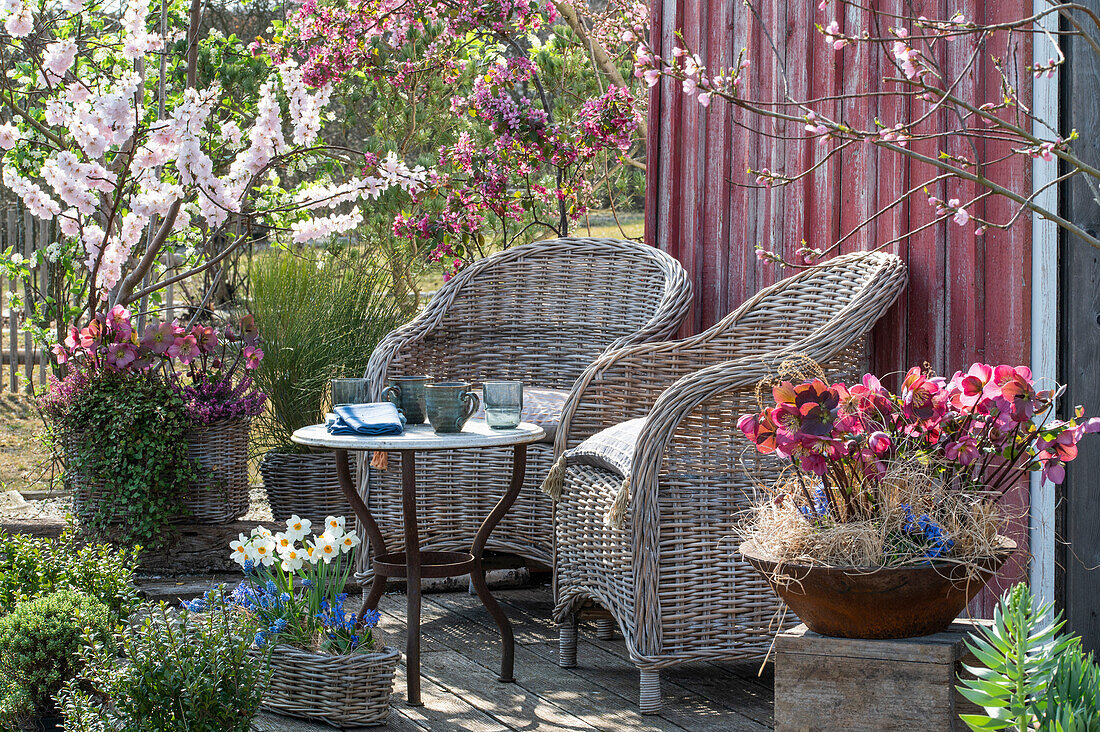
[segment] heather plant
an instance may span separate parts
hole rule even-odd
[[[257,330],[251,316],[242,317],[236,330],[231,326],[220,329],[198,323],[188,329],[175,322],[149,324],[139,341],[128,310],[117,304],[107,315],[97,315],[84,329],[71,328],[67,339],[53,348],[58,364],[71,364],[74,383],[70,385],[55,380],[43,401],[47,415],[60,418],[54,403],[70,403],[77,388],[92,374],[107,372],[129,375],[161,374],[182,398],[187,417],[195,424],[208,424],[227,419],[254,417],[262,411],[267,396],[254,387],[250,374],[263,358]]]
[[[221,588],[209,594],[209,603],[202,613],[171,609],[163,603],[144,605],[116,635],[111,645],[86,635],[82,655],[83,671],[65,686],[58,698],[68,731],[81,732],[247,732],[260,704],[270,672],[265,653],[251,651],[253,626],[249,616],[221,600]]]
[[[112,649],[110,612],[106,606],[88,594],[68,589],[60,589],[53,593],[18,604],[12,612],[0,619],[0,673],[8,679],[7,688],[0,688],[0,723],[14,727],[35,717],[56,716],[57,711],[54,696],[66,682],[79,674],[85,663],[80,650],[86,639]]]
[[[19,604],[64,589],[82,592],[97,599],[107,607],[114,619],[126,618],[138,603],[138,593],[133,581],[139,550],[115,547],[108,544],[78,543],[71,528],[67,528],[57,539],[34,537],[28,535],[0,533],[0,615],[10,612]]]

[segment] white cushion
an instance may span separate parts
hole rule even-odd
[[[565,452],[566,465],[591,465],[616,473],[625,479],[630,476],[638,436],[646,421],[644,417],[631,420],[611,426],[591,436],[575,447]]]
[[[569,392],[560,390],[535,388],[530,388],[525,386],[523,390],[523,403],[521,411],[521,420],[535,424],[543,428],[546,435],[540,442],[552,443],[554,439]],[[479,399],[479,410],[472,416],[477,419],[485,419],[483,396],[481,389],[475,389]]]

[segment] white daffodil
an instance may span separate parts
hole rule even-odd
[[[342,553],[347,553],[349,552],[361,543],[357,533],[345,533],[339,540],[339,545]]]
[[[280,552],[280,556],[282,560],[282,570],[290,572],[295,572],[302,568],[305,561],[305,557],[300,549],[292,548],[284,552]]]
[[[281,554],[286,551],[295,547],[295,541],[292,537],[285,533],[276,533],[273,538],[276,546],[276,551]]]
[[[251,545],[259,562],[265,566],[270,566],[275,562],[276,556],[276,545],[273,539],[260,539],[252,541]]]
[[[338,517],[334,516],[328,516],[325,521],[326,525],[326,532],[331,532],[333,536],[341,536],[345,531],[345,518],[342,516]]]
[[[329,563],[340,554],[340,549],[336,539],[327,531],[319,536],[314,544],[314,552],[325,564]]]
[[[272,532],[267,528],[261,525],[254,528],[251,533],[252,537],[257,538],[262,538],[269,539],[273,538]]]
[[[311,521],[307,519],[302,519],[296,515],[292,515],[286,522],[287,529],[285,533],[292,541],[301,541],[309,534],[311,527]]]
[[[231,556],[234,561],[243,567],[245,563],[249,558],[248,543],[248,539],[242,532],[238,540],[230,541]]]

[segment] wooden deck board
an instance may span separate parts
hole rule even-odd
[[[423,595],[422,609],[422,708],[406,707],[404,664],[399,665],[388,728],[396,730],[430,730],[434,732],[534,732],[564,730],[614,732],[759,732],[771,728],[772,696],[770,670],[758,679],[756,662],[691,664],[662,670],[663,713],[645,717],[637,711],[638,673],[627,657],[623,640],[596,640],[592,622],[582,624],[577,669],[561,669],[557,664],[557,630],[549,619],[550,588],[544,587],[494,591],[513,624],[516,637],[516,684],[498,683],[500,644],[495,625],[476,597],[460,592]],[[391,592],[382,599],[380,628],[386,643],[403,650],[405,641],[405,595]],[[255,721],[256,732],[321,732],[329,728],[265,713]]]

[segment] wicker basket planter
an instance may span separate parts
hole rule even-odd
[[[314,526],[321,526],[328,515],[345,516],[347,520],[346,531],[351,532],[355,529],[354,514],[341,489],[336,471],[336,454],[331,451],[312,453],[284,453],[276,451],[268,451],[259,466],[274,521],[284,521],[294,515],[310,520]],[[355,474],[355,459],[349,454],[349,469]]]
[[[183,502],[188,510],[187,520],[202,523],[230,523],[246,513],[249,507],[248,446],[249,432],[249,419],[242,418],[222,421],[207,425],[197,425],[187,432],[188,457],[198,462],[201,468],[201,477],[190,484]]]
[[[339,727],[351,727],[383,724],[387,718],[395,671],[401,653],[387,646],[371,653],[340,655],[313,653],[282,644],[272,648],[270,659],[272,675],[261,705],[276,713],[319,721]]]
[[[176,520],[181,522],[218,524],[231,523],[249,510],[248,452],[249,419],[241,418],[193,427],[187,434],[188,457],[197,461],[201,469],[200,476],[189,484],[182,498],[184,511]],[[72,493],[75,513],[79,515],[93,511],[96,503],[112,500],[104,491],[103,480],[93,480],[74,467],[66,470],[65,480]],[[86,433],[72,433],[64,437],[63,445],[66,455],[74,455],[79,444],[87,438]]]

